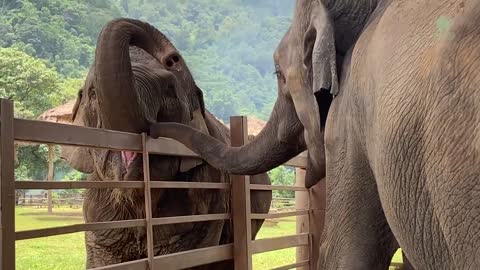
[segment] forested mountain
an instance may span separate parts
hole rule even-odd
[[[248,0],[49,0],[2,0],[0,4],[0,47],[17,49],[33,57],[46,60],[46,65],[56,70],[59,80],[83,79],[94,55],[95,43],[102,26],[110,19],[122,16],[141,19],[150,23],[166,34],[181,52],[189,65],[199,86],[204,90],[207,106],[217,117],[228,121],[229,116],[240,114],[255,115],[263,119],[267,119],[276,96],[276,87],[272,57],[274,49],[287,29],[293,10],[293,0],[258,1]],[[72,97],[72,89],[66,89],[63,98],[57,98],[58,103]],[[4,92],[9,92],[0,84],[0,95],[4,97]],[[66,85],[77,87],[80,81],[76,80]]]
[[[169,37],[185,58],[198,84],[204,92],[207,108],[227,123],[231,115],[254,115],[265,120],[269,115],[277,94],[272,57],[275,48],[290,24],[295,0],[0,0],[0,97],[10,98],[15,101],[16,115],[25,118],[36,118],[41,112],[74,98],[93,59],[97,35],[106,22],[116,17],[129,17],[143,20],[153,25]],[[17,179],[46,179],[46,146],[22,147],[19,152],[20,163],[16,169]],[[57,159],[55,178],[79,178],[62,161]],[[291,173],[279,168],[275,177],[278,181],[293,181]],[[64,176],[68,171],[71,176]]]

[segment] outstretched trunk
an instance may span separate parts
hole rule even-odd
[[[177,123],[157,123],[151,126],[150,130],[150,134],[153,138],[162,137],[167,137],[172,138],[180,142],[198,154],[210,164],[215,167],[233,174],[238,174],[253,175],[263,173],[284,163],[305,150],[305,144],[303,140],[303,128],[298,120],[289,119],[288,115],[295,115],[295,113],[287,112],[289,107],[277,100],[270,118],[263,130],[255,137],[253,141],[241,147],[235,147],[229,146],[217,139],[190,126]]]
[[[95,57],[96,83],[97,94],[100,111],[104,128],[128,132],[137,133],[144,132],[148,127],[146,118],[142,110],[139,105],[129,51],[131,45],[136,46],[144,50],[160,62],[163,56],[170,52],[175,50],[166,37],[150,25],[137,20],[127,19],[118,19],[110,22],[105,26],[99,36]]]

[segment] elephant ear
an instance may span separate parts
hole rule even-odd
[[[83,147],[65,146],[61,146],[61,158],[67,160],[71,167],[75,169],[84,173],[92,173],[94,169],[93,159],[91,154],[90,149]],[[84,109],[82,105],[84,99],[83,96],[83,90],[81,89],[77,95],[77,99],[73,108],[72,113],[72,121],[74,125],[85,126],[85,122],[83,118],[85,114]]]
[[[209,134],[208,128],[206,124],[205,117],[205,106],[203,97],[203,93],[199,87],[195,86],[196,96],[198,98],[199,106],[196,110],[192,112],[192,117],[189,125],[207,134]],[[180,171],[185,172],[203,163],[203,161],[197,158],[183,157],[181,160]]]
[[[338,94],[338,81],[336,61],[335,39],[333,22],[330,17],[327,10],[320,1],[312,1],[312,10],[310,18],[310,23],[304,37],[304,64],[308,70],[312,77],[312,82],[313,92],[316,93],[323,89],[330,89],[331,94],[335,96]]]

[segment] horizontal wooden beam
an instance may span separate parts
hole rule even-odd
[[[171,217],[153,218],[152,221],[152,225],[178,224],[179,223],[201,222],[208,221],[220,220],[231,219],[231,214],[208,214],[204,215],[200,215],[180,216]]]
[[[282,270],[297,269],[299,267],[307,266],[309,265],[309,261],[307,260],[303,261],[302,261],[287,265],[271,269],[272,270]]]
[[[289,166],[299,168],[306,168],[307,166],[307,152],[304,152],[302,153],[283,164],[285,166]]]
[[[251,218],[254,219],[267,219],[280,218],[294,216],[304,215],[308,214],[309,210],[298,210],[296,211],[290,211],[281,213],[263,214],[251,214]]]
[[[139,189],[144,188],[144,182],[136,181],[55,181],[51,182],[43,181],[27,181],[17,180],[15,183],[15,189],[79,189],[86,188],[90,189],[107,188],[134,188]],[[230,189],[230,183],[195,182],[157,181],[151,181],[151,188],[180,189]]]
[[[252,241],[252,253],[254,254],[272,251],[282,249],[301,246],[305,246],[309,244],[308,233],[299,234],[295,235],[279,237],[275,238],[260,239],[258,240]]]
[[[156,257],[154,259],[155,270],[172,269],[182,269],[194,267],[227,260],[233,259],[233,244],[224,245],[211,247],[170,254]]]
[[[33,230],[19,231],[15,233],[16,240],[23,240],[44,237],[58,235],[87,231],[124,228],[137,227],[141,227],[145,226],[146,222],[144,219],[137,219],[135,220],[113,221],[81,224],[77,224],[66,226],[50,228],[39,229]]]
[[[150,185],[151,185],[151,188],[167,188],[171,189],[175,188],[180,189],[228,189],[230,188],[230,184],[226,183],[222,183],[202,182],[185,182],[163,181],[152,181]]]
[[[141,139],[141,135],[110,130],[63,124],[44,121],[20,119],[14,119],[14,136],[15,140],[28,142],[88,147],[142,152]],[[159,138],[157,139],[147,138],[147,150],[152,153],[156,154],[193,157],[198,157],[198,155],[179,142],[168,138]],[[302,153],[285,163],[284,166],[289,166],[305,168],[307,163],[306,153]]]
[[[188,148],[179,142],[172,139],[166,138],[161,138],[155,139],[148,137],[146,143],[147,147],[147,151],[151,154],[156,154],[176,156],[193,157],[198,157],[198,155]]]
[[[56,144],[65,145],[112,149],[113,150],[124,150],[140,152],[142,150],[141,143],[141,136],[138,134],[134,134],[116,131],[64,124],[42,121],[19,119],[14,119],[14,134],[15,140],[40,143]]]
[[[94,268],[89,268],[86,270],[148,270],[148,259],[141,259],[137,260],[116,264],[100,267]]]
[[[250,190],[282,190],[301,191],[307,191],[309,190],[304,187],[296,186],[291,186],[273,185],[265,185],[255,184],[251,184],[250,186]]]
[[[90,189],[111,188],[134,188],[139,189],[144,187],[144,182],[136,181],[54,181],[50,182],[44,181],[20,181],[16,180],[15,183],[15,188],[18,189],[81,189],[86,188]]]
[[[77,146],[108,149],[115,150],[123,150],[141,152],[142,148],[141,135],[117,131],[64,124],[36,120],[14,119],[14,136],[15,140],[28,142]],[[147,150],[152,154],[180,156],[195,157],[199,156],[179,142],[168,138],[159,138],[157,139],[147,138]]]

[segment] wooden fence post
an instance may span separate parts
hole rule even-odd
[[[325,219],[326,201],[326,179],[322,179],[317,184],[310,188],[309,193],[310,210],[309,213],[309,226],[311,237],[310,269],[317,269],[318,258],[319,254],[320,241],[324,226]]]
[[[145,226],[146,231],[147,243],[147,251],[149,270],[155,269],[154,260],[153,226],[152,223],[152,209],[151,188],[150,175],[149,154],[147,148],[147,137],[146,133],[142,133],[142,154],[143,164],[144,182],[145,208],[146,228]]]
[[[0,241],[1,249],[1,254],[0,261],[1,269],[15,270],[15,199],[14,152],[13,121],[13,102],[5,99],[1,99],[0,106],[0,209],[1,231]]]
[[[309,192],[301,191],[295,191],[295,209],[309,209]],[[310,233],[309,226],[309,215],[296,216],[296,234],[306,233]],[[310,260],[310,255],[311,243],[307,246],[296,247],[296,261],[299,262],[307,260]],[[295,186],[305,187],[305,175],[306,171],[302,168],[297,168],[295,173],[296,179]],[[304,266],[297,269],[305,270],[309,269],[308,266]]]
[[[232,183],[231,195],[232,201],[232,212],[234,235],[234,268],[237,270],[252,270],[251,237],[251,224],[250,213],[251,209],[250,200],[250,181],[249,176],[232,175],[231,181]],[[231,146],[240,146],[247,143],[248,137],[247,118],[242,116],[230,117]]]
[[[53,181],[54,171],[54,146],[50,144],[48,146],[48,168],[47,181]],[[48,213],[51,214],[52,214],[52,191],[50,188],[47,192],[47,203]]]

